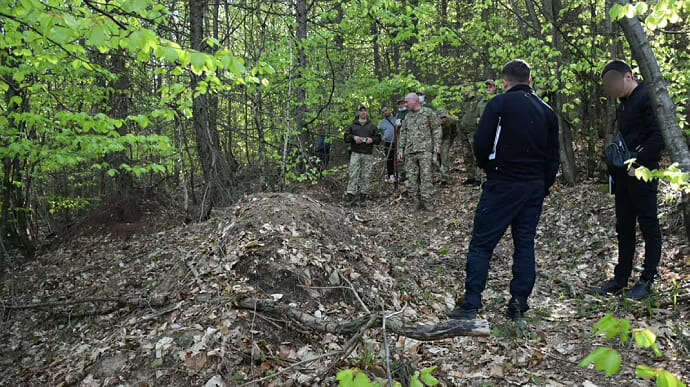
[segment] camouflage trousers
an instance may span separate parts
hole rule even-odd
[[[432,166],[435,153],[427,152],[417,152],[405,155],[405,166],[407,179],[406,182],[406,190],[409,195],[418,196],[424,201],[431,201],[434,190],[432,180]]]
[[[368,194],[374,159],[372,154],[367,154],[352,152],[350,156],[349,171],[349,177],[347,189],[347,194]]]
[[[441,181],[447,182],[449,178],[449,173],[451,165],[450,164],[450,149],[454,142],[455,138],[446,138],[442,140],[441,148],[440,161],[440,167]]]
[[[463,163],[469,179],[479,180],[479,172],[474,155],[473,146],[473,142],[474,132],[470,130],[465,130],[460,136],[460,144],[462,148]]]

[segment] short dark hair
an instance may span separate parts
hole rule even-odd
[[[529,82],[530,74],[531,70],[529,66],[526,61],[520,59],[516,59],[509,62],[504,66],[502,71],[502,75],[504,79],[512,82],[516,82],[525,83]]]
[[[615,71],[620,73],[625,74],[629,72],[632,74],[632,70],[630,66],[626,62],[622,60],[612,60],[606,65],[602,71],[601,75],[602,79],[607,72],[611,71]]]

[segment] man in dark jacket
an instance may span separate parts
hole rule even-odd
[[[636,160],[630,168],[610,171],[614,184],[616,216],[616,227],[619,249],[618,262],[614,272],[614,278],[601,285],[596,291],[601,295],[620,292],[627,286],[632,271],[635,246],[636,222],[639,223],[645,242],[644,269],[637,284],[625,294],[628,298],[640,300],[648,296],[660,261],[662,240],[657,214],[657,181],[644,182],[635,177],[635,169],[640,166],[650,169],[658,169],[661,152],[664,147],[664,141],[651,103],[647,86],[636,81],[628,64],[617,59],[607,64],[602,72],[603,85],[608,95],[621,101],[617,109],[617,118],[618,128],[629,149]]]
[[[490,259],[497,244],[510,225],[513,237],[514,247],[512,272],[513,278],[510,284],[511,297],[507,310],[508,317],[516,321],[528,310],[527,300],[532,291],[536,277],[534,241],[544,199],[555,180],[559,164],[558,131],[558,120],[553,110],[536,95],[529,85],[530,69],[527,63],[521,60],[513,60],[503,67],[503,78],[506,92],[491,99],[487,104],[474,137],[474,152],[478,166],[486,171],[487,176],[476,211],[472,238],[467,255],[465,297],[463,304],[449,313],[449,317],[457,319],[474,319],[482,305],[481,296],[487,281]]]
[[[349,169],[349,178],[345,200],[347,206],[354,206],[358,201],[361,206],[366,206],[366,203],[373,164],[373,146],[381,143],[381,136],[379,131],[375,125],[368,118],[368,109],[364,106],[360,106],[358,110],[358,119],[346,128],[344,137],[345,143],[349,143],[351,151]]]

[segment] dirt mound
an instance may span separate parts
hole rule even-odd
[[[290,301],[304,300],[308,296],[315,299],[328,287],[342,285],[340,276],[355,280],[368,291],[367,296],[373,297],[378,293],[389,290],[393,280],[381,273],[387,269],[386,262],[380,259],[385,256],[385,251],[376,245],[370,229],[365,226],[366,220],[345,212],[342,208],[323,203],[304,195],[286,194],[265,194],[250,197],[240,202],[234,211],[234,217],[220,222],[219,242],[231,257],[233,267],[236,273],[247,278],[250,285],[263,294],[283,294]]]
[[[378,246],[366,219],[303,195],[287,194],[262,194],[247,197],[209,221],[151,234],[135,234],[126,240],[110,235],[81,235],[56,251],[26,265],[3,282],[1,294],[5,304],[0,351],[4,354],[0,362],[9,369],[0,383],[15,381],[54,384],[84,381],[112,385],[123,381],[178,385],[202,384],[218,373],[228,375],[228,369],[259,366],[265,358],[283,351],[288,361],[313,356],[319,350],[307,344],[314,342],[311,332],[291,321],[280,321],[249,311],[237,310],[232,303],[240,297],[280,300],[281,305],[291,305],[315,316],[337,320],[339,316],[351,316],[357,312],[358,296],[365,300],[388,299],[394,281],[388,274],[385,250]],[[239,371],[233,376],[241,380],[250,376]],[[28,347],[26,337],[36,337]],[[332,337],[330,346],[338,346]]]

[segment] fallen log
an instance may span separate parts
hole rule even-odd
[[[250,298],[243,298],[236,301],[234,305],[237,309],[256,310],[264,313],[291,319],[311,329],[321,332],[335,334],[355,334],[374,317],[376,321],[382,321],[386,312],[371,313],[353,320],[327,321],[293,307],[275,301]],[[445,320],[435,324],[422,325],[413,323],[398,316],[386,317],[386,327],[395,334],[421,341],[434,341],[459,336],[487,336],[491,333],[487,320]]]

